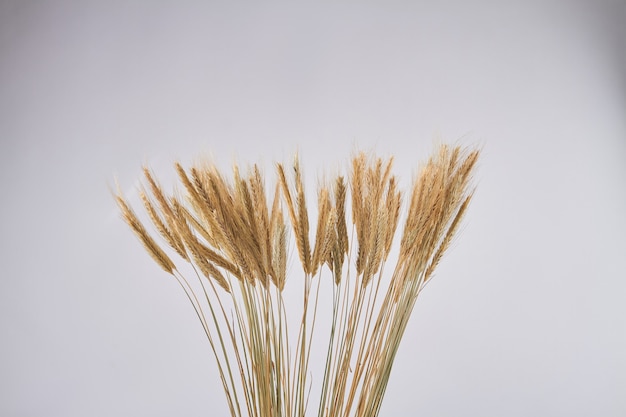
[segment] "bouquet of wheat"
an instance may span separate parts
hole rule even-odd
[[[123,217],[158,265],[179,283],[195,310],[217,363],[217,367],[231,415],[301,417],[308,413],[311,387],[316,384],[318,416],[378,416],[398,348],[417,297],[430,278],[453,237],[473,195],[471,179],[480,151],[441,144],[412,182],[405,216],[401,216],[403,198],[392,170],[392,162],[360,153],[352,159],[347,180],[342,175],[320,186],[317,195],[317,222],[312,240],[301,165],[296,157],[290,175],[282,164],[276,164],[277,179],[269,194],[263,176],[256,165],[243,174],[236,165],[230,179],[208,162],[188,169],[174,164],[183,189],[168,196],[148,168],[144,168],[145,186],[139,192],[149,218],[168,250],[155,241],[119,191],[116,196]],[[296,308],[285,301],[285,288],[288,283],[289,236],[293,238],[303,273],[299,277],[302,293]],[[309,366],[315,339],[320,341],[326,359],[314,382]],[[390,272],[386,269],[400,217],[404,224]],[[330,309],[324,333],[314,330],[321,307]],[[326,281],[327,294],[320,294],[320,282]],[[298,322],[290,333],[289,320]],[[185,274],[179,263],[189,264]],[[331,301],[319,303],[321,296]]]

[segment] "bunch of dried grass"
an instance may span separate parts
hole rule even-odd
[[[200,165],[187,170],[179,164],[175,165],[185,196],[166,195],[148,168],[143,170],[148,189],[141,189],[140,196],[151,222],[171,250],[165,251],[151,236],[119,192],[116,197],[123,217],[161,268],[177,280],[195,309],[216,360],[231,416],[305,416],[311,384],[309,366],[314,337],[327,337],[326,360],[319,388],[318,416],[376,416],[379,412],[395,356],[417,297],[447,249],[472,197],[470,182],[479,151],[441,145],[413,182],[395,265],[389,277],[383,274],[400,218],[402,197],[396,177],[391,173],[392,161],[369,157],[362,153],[353,158],[348,181],[339,176],[318,190],[318,212],[314,239],[310,240],[309,219],[301,169],[297,157],[293,165],[293,179],[289,177],[283,164],[277,164],[278,180],[271,194],[266,193],[265,182],[257,165],[244,176],[235,166],[232,178],[227,179],[212,165]],[[302,306],[301,311],[287,311],[283,293],[287,280],[288,229],[293,234],[304,275]],[[325,335],[314,335],[318,306],[320,283],[326,270],[332,275],[332,317]],[[168,252],[192,266],[198,281],[195,285],[183,275]],[[297,336],[289,337],[287,318],[299,319]],[[346,215],[348,204],[351,208],[352,224],[349,231]]]

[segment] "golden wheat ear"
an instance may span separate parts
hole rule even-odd
[[[150,255],[164,271],[172,274],[175,269],[175,266],[173,262],[160,247],[148,233],[142,223],[138,219],[136,215],[121,194],[116,194],[116,201],[121,211],[122,217],[142,243],[144,247]]]
[[[294,161],[295,192],[292,192],[287,180],[284,168],[282,164],[277,164],[277,170],[281,187],[291,221],[292,227],[294,233],[299,256],[304,270],[308,276],[311,272],[311,258],[309,236],[309,231],[308,214],[306,208],[306,201],[304,191],[304,187],[298,158],[296,157]]]

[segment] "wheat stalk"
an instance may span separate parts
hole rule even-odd
[[[410,190],[397,256],[389,274],[385,272],[401,217],[402,195],[392,171],[392,159],[372,158],[361,152],[352,159],[348,182],[340,175],[318,189],[318,212],[314,238],[310,240],[309,219],[303,176],[298,157],[293,164],[293,183],[282,164],[277,164],[277,180],[272,194],[267,194],[264,177],[256,165],[244,175],[236,165],[230,180],[212,165],[202,164],[186,169],[178,163],[174,165],[185,195],[166,194],[149,169],[143,168],[146,185],[139,194],[150,221],[163,240],[164,248],[153,239],[118,189],[116,197],[122,216],[158,265],[175,278],[191,302],[211,346],[231,415],[302,417],[310,410],[310,391],[313,383],[320,388],[317,416],[378,416],[397,351],[418,294],[430,279],[453,238],[474,194],[470,184],[479,154],[477,150],[441,145],[419,172]],[[300,311],[288,311],[284,299],[290,231],[293,236],[304,275],[302,305]],[[321,281],[327,273],[330,277],[332,313],[327,333],[315,333],[320,302]],[[326,361],[315,382],[309,367],[315,338],[326,342]],[[167,252],[191,267],[196,280],[187,279]],[[288,319],[299,321],[297,335],[289,335]],[[346,218],[348,211],[352,214],[350,224]],[[285,209],[291,228],[285,222]]]

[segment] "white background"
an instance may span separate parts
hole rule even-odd
[[[396,157],[396,172],[406,184],[432,149],[434,138],[484,147],[477,178],[478,191],[461,234],[418,303],[396,361],[382,411],[382,416],[626,416],[626,42],[624,1],[589,1],[431,2],[359,2],[322,6],[279,4],[260,6],[227,6],[205,2],[90,2],[0,1],[0,341],[0,416],[191,416],[226,415],[225,402],[208,348],[190,305],[173,280],[160,271],[120,219],[109,190],[116,178],[133,202],[142,163],[150,165],[167,186],[174,178],[173,161],[189,164],[200,155],[211,155],[220,164],[259,162],[270,169],[273,161],[287,161],[299,150],[308,177],[310,199],[324,170],[338,171],[356,147]]]

